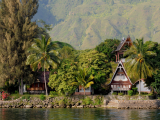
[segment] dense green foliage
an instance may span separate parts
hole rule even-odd
[[[101,84],[104,84],[109,76],[110,72],[111,72],[111,68],[110,64],[107,59],[105,54],[103,53],[99,53],[99,52],[95,50],[90,50],[92,51],[85,52],[80,54],[78,58],[78,62],[79,66],[82,66],[84,68],[88,68],[88,73],[94,76],[94,81],[93,88],[98,89],[102,89]]]
[[[155,75],[154,73],[154,79],[155,81],[151,83],[151,85],[153,88],[153,90],[154,88],[159,95],[160,93],[160,71],[159,69]]]
[[[0,36],[1,40],[0,49],[0,60],[1,58],[0,65],[0,81],[2,87],[6,81],[10,83],[14,83],[18,78],[19,89],[19,93],[23,94],[23,81],[30,80],[28,79],[33,77],[33,76],[30,69],[25,65],[25,63],[27,56],[26,51],[31,44],[34,38],[36,37],[37,33],[37,26],[35,22],[31,22],[31,20],[36,13],[37,13],[38,5],[38,0],[24,0],[20,1],[10,0],[1,0],[0,3],[0,31],[1,29]],[[21,78],[21,82],[20,84],[20,80]]]
[[[62,60],[65,59],[71,59],[75,58],[74,51],[76,51],[72,48],[68,46],[65,46],[59,50],[60,56],[60,57]]]
[[[133,90],[129,90],[128,93],[129,96],[132,96],[133,94]]]
[[[115,51],[120,42],[120,40],[116,39],[106,39],[105,41],[101,43],[97,46],[96,47],[95,49],[99,52],[100,52],[104,53],[107,57],[107,59],[110,63],[110,61],[115,61],[115,59],[116,59],[114,54],[113,53],[114,49]]]
[[[30,55],[28,55],[26,63],[27,65],[31,65],[31,66],[33,70],[34,71],[41,68],[42,67],[44,71],[44,79],[45,83],[46,95],[48,95],[47,88],[45,73],[45,69],[49,70],[50,66],[55,69],[60,62],[60,59],[58,57],[58,52],[56,51],[57,45],[58,44],[56,44],[52,42],[51,43],[51,38],[50,38],[46,40],[44,36],[42,34],[42,39],[35,39],[35,43],[33,43],[31,47],[28,49],[28,53],[29,51]]]
[[[45,100],[45,98],[44,94],[41,94],[40,97],[41,100]]]
[[[117,95],[117,92],[113,92],[112,95]]]
[[[160,68],[160,60],[159,62],[160,58],[160,44],[156,43],[158,42],[146,41],[148,42],[145,42],[144,46],[148,47],[150,44],[153,44],[153,46],[149,48],[149,50],[155,52],[156,54],[156,56],[148,56],[148,58],[150,62],[151,65],[155,70]]]
[[[138,88],[136,87],[132,87],[133,93],[135,95],[136,95]]]
[[[77,81],[72,83],[72,85],[76,85],[78,88],[79,86],[82,87],[82,88],[84,92],[84,96],[85,94],[85,89],[89,87],[93,84],[94,84],[94,82],[90,80],[94,80],[92,79],[94,78],[92,74],[89,75],[88,73],[88,69],[79,67],[78,70],[79,71],[75,73],[76,75],[76,79]]]
[[[49,33],[54,40],[64,42],[71,44],[74,48],[79,49],[86,49],[93,48],[107,38],[115,38],[120,39],[125,36],[130,35],[133,40],[139,38],[144,37],[145,41],[151,40],[159,43],[159,20],[160,16],[159,11],[160,13],[159,4],[160,4],[159,0],[39,0],[39,9],[37,14],[33,20],[38,19],[43,19],[47,23],[53,25],[53,29]]]
[[[134,45],[128,50],[124,52],[124,56],[128,55],[127,60],[126,64],[125,62],[125,67],[127,71],[127,72],[131,77],[138,76],[140,80],[141,79],[146,79],[148,75],[149,76],[151,77],[152,75],[153,68],[151,67],[149,57],[152,56],[156,56],[156,53],[150,50],[154,45],[155,44],[148,44],[147,48],[143,42],[143,39],[138,40],[138,39],[133,42]]]
[[[72,94],[76,90],[77,86],[72,86],[71,84],[74,82],[76,82],[76,77],[75,72],[78,71],[78,67],[77,63],[72,60],[64,60],[61,64],[57,71],[55,71],[52,75],[51,73],[49,77],[49,81],[48,85],[52,88],[56,88],[54,89],[61,94],[68,95]]]
[[[151,67],[151,63],[149,57],[152,56],[156,56],[156,53],[150,50],[154,45],[155,44],[151,43],[146,45],[143,43],[143,38],[141,39],[137,39],[133,42],[133,46],[131,46],[128,50],[124,52],[124,56],[128,56],[126,60],[128,61],[125,63],[125,67],[129,76],[134,77],[136,76],[140,82],[141,79],[147,79],[148,75],[150,77],[152,77],[153,68]],[[140,95],[140,91],[139,89],[139,93]],[[139,86],[140,88],[140,83]]]
[[[123,96],[125,94],[122,93],[118,93],[119,96]]]

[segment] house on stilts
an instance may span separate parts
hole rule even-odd
[[[126,70],[125,69],[125,58],[123,57],[123,53],[130,47],[134,44],[133,43],[130,37],[129,38],[129,35],[127,39],[123,39],[119,45],[118,46],[116,50],[112,52],[115,54],[116,58],[116,60],[114,64],[118,64],[117,65],[116,69],[113,69],[116,71],[113,71],[114,73],[111,79],[109,84],[111,88],[111,93],[114,92],[124,92],[122,93],[127,94],[128,90],[132,90],[130,89],[134,86],[138,88],[138,92],[139,90],[139,80],[137,78],[133,78],[129,77]],[[146,92],[148,93],[152,91],[147,87],[145,87],[146,85],[144,80],[141,80],[140,83],[140,91],[142,92]]]

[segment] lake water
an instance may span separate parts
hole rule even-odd
[[[92,108],[86,109],[78,109],[74,108],[70,109],[63,109],[59,108],[55,109],[30,109],[8,108],[10,109],[4,108],[0,108],[0,120],[160,120],[160,110],[156,109],[121,109],[110,109],[96,108],[90,109]]]

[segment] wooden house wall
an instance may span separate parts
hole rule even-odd
[[[43,90],[44,92],[45,88],[45,84],[44,83],[34,83],[32,84],[31,84],[30,88],[26,89],[29,91],[33,91],[40,90],[40,91]],[[39,84],[39,86],[37,85]]]
[[[114,91],[126,91],[131,89],[132,84],[129,79],[122,68],[121,72],[119,69],[118,69],[110,85],[111,85],[111,89]],[[118,78],[118,75],[124,75],[125,77],[125,79]]]

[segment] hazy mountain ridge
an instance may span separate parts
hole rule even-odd
[[[44,0],[40,0],[39,3],[40,5],[39,10],[35,19],[39,18],[44,20],[48,23],[54,25],[53,29],[50,33],[52,40],[57,41],[67,42],[73,46],[77,49],[85,49],[94,47],[107,38],[116,38],[121,39],[122,37],[126,37],[130,35],[132,39],[144,37],[144,41],[149,40],[159,42],[158,39],[160,36],[160,24],[159,20],[160,16],[159,12],[160,12],[160,0]],[[43,14],[40,12],[43,8]]]

